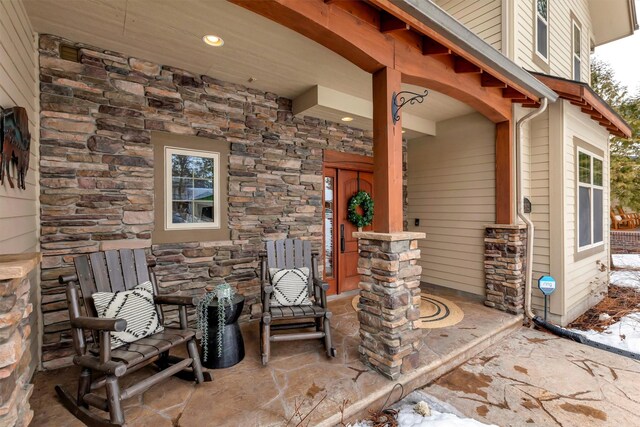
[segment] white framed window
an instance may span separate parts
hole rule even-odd
[[[165,189],[165,230],[216,229],[220,228],[220,153],[180,148],[166,146],[164,151],[165,161],[164,185]]]
[[[542,58],[545,62],[548,61],[549,53],[549,39],[548,16],[549,18],[548,9],[548,0],[535,0],[536,4],[535,34],[535,50],[537,55]]]
[[[577,81],[581,81],[581,29],[575,20],[572,23],[572,59],[573,79]]]
[[[603,207],[603,159],[600,157],[581,148],[577,149],[577,168],[576,179],[578,191],[577,194],[577,208],[578,252],[598,246],[603,244],[604,226]]]

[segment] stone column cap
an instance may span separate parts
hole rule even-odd
[[[33,252],[31,253],[0,255],[0,280],[7,280],[21,278],[25,277],[28,274],[37,266],[41,259],[41,253],[37,252]]]
[[[520,224],[485,224],[484,226],[485,228],[500,229],[514,229],[512,230],[520,229],[524,229],[527,227],[526,224],[518,223]]]
[[[387,233],[373,232],[354,232],[353,235],[354,238],[371,240],[388,241],[396,241],[415,240],[422,239],[426,238],[426,234],[422,232],[412,232],[404,231],[402,232]]]

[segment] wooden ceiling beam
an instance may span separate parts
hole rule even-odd
[[[593,118],[598,117],[598,118],[602,118],[603,116],[599,113],[594,110],[587,108],[581,108],[581,111],[584,113],[589,115]]]
[[[410,26],[401,20],[392,15],[391,15],[386,12],[382,11],[380,14],[380,31],[383,33],[389,33],[401,31],[410,31]]]
[[[512,119],[512,110],[510,100],[503,98],[500,88],[482,87],[478,75],[453,72],[454,64],[452,55],[441,55],[437,56],[423,55],[422,31],[417,31],[411,22],[405,20],[411,27],[411,31],[402,31],[390,34],[380,32],[380,10],[385,8],[377,8],[366,2],[341,1],[328,5],[321,0],[228,0],[231,2],[289,28],[337,53],[365,71],[372,74],[384,67],[389,67],[399,71],[402,75],[402,82],[428,88],[446,95],[465,103],[495,123]],[[390,13],[397,17],[403,14]]]
[[[452,53],[450,49],[432,39],[428,37],[424,36],[422,39],[422,51],[423,55],[449,55]]]
[[[490,87],[505,88],[507,87],[506,83],[503,82],[490,74],[484,71],[481,75],[481,85],[484,87]]]
[[[582,101],[578,101],[570,100],[570,102],[571,104],[579,107],[584,108],[588,107],[590,105],[586,102]]]
[[[517,90],[511,87],[507,87],[502,89],[502,97],[511,99],[515,101],[518,100],[526,100],[527,96],[522,94]]]
[[[494,68],[492,64],[483,61],[472,53],[458,47],[456,43],[448,39],[436,29],[431,27],[408,13],[404,11],[391,0],[367,0],[367,2],[382,10],[384,10],[391,14],[400,18],[411,26],[412,30],[432,39],[445,46],[455,53],[480,67],[483,71],[497,76],[501,76],[500,71]],[[521,91],[529,98],[537,100],[538,98],[537,94],[521,86],[519,82],[508,80],[505,82],[510,86]],[[234,2],[239,0],[230,0]]]
[[[522,107],[527,108],[538,108],[540,107],[540,103],[535,101],[527,100],[527,102],[523,102],[521,103]]]
[[[482,73],[482,69],[476,65],[463,58],[458,56],[454,56],[454,71],[457,73]]]

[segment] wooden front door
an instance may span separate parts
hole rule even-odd
[[[349,199],[360,190],[368,192],[374,197],[373,188],[373,173],[365,170],[358,170],[335,167],[325,167],[324,196],[324,276],[330,286],[329,295],[357,289],[359,282],[359,276],[357,269],[359,256],[358,251],[358,241],[352,235],[358,228],[347,220]],[[367,231],[373,230],[372,225],[363,229]]]

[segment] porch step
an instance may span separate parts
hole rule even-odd
[[[398,383],[402,384],[404,391],[404,396],[417,389],[422,388],[450,371],[463,364],[488,348],[500,342],[522,327],[524,315],[516,315],[511,318],[500,327],[484,335],[480,336],[440,358],[435,359],[430,363],[417,369],[411,373],[403,375],[397,380],[387,384],[368,396],[359,400],[345,409],[344,414],[335,414],[316,425],[324,427],[331,427],[339,424],[342,418],[350,422],[366,418],[369,414],[369,409],[378,409],[386,400],[393,387]],[[394,395],[388,403],[389,406],[401,397]],[[397,389],[394,393],[398,393]]]

